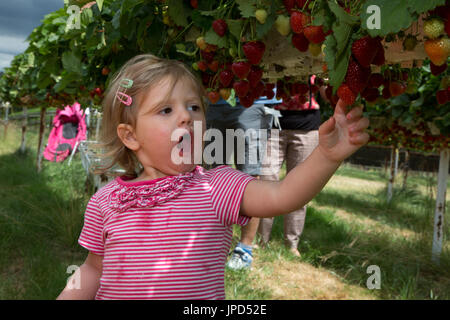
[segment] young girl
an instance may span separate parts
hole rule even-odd
[[[112,81],[103,104],[102,140],[112,160],[108,167],[118,164],[126,169],[126,175],[117,178],[96,192],[89,201],[85,214],[85,222],[78,242],[89,251],[86,260],[74,275],[79,282],[79,287],[66,286],[58,299],[224,299],[224,268],[231,241],[233,224],[245,225],[251,217],[270,217],[289,213],[304,206],[322,189],[343,160],[368,141],[368,135],[364,131],[368,126],[368,120],[362,117],[362,108],[355,108],[346,114],[345,106],[340,100],[333,116],[319,128],[320,144],[305,161],[289,172],[285,179],[278,182],[258,180],[225,165],[208,171],[190,161],[174,162],[174,155],[185,157],[189,149],[182,140],[194,142],[203,131],[194,130],[194,125],[205,121],[204,91],[200,82],[181,62],[162,59],[148,54],[137,56],[126,63]]]

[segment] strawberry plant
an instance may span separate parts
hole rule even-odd
[[[448,132],[449,122],[448,117],[449,111],[448,71],[450,15],[448,0],[413,0],[403,1],[381,0],[361,1],[327,0],[239,0],[217,1],[210,0],[88,1],[69,0],[64,9],[48,14],[29,37],[29,46],[25,52],[16,56],[0,79],[0,98],[17,106],[34,104],[43,108],[50,106],[62,107],[77,100],[84,106],[98,107],[110,79],[125,61],[140,53],[149,52],[158,56],[182,60],[197,72],[207,90],[211,103],[222,97],[233,105],[237,96],[244,106],[250,106],[258,96],[274,97],[275,81],[277,85],[276,95],[284,101],[281,108],[296,109],[307,101],[310,93],[318,91],[318,85],[309,86],[295,77],[288,78],[281,72],[279,78],[267,78],[268,67],[264,60],[270,50],[270,37],[278,36],[294,49],[295,54],[322,61],[328,100],[334,105],[340,97],[348,103],[364,103],[374,115],[395,119],[401,125],[413,118],[428,128],[430,123],[441,132]],[[419,45],[423,47],[432,63],[425,61],[425,67],[415,66],[406,79],[402,69],[389,60],[385,44],[394,39],[400,39],[404,50],[415,50]],[[79,30],[67,28],[68,14],[65,10],[70,3],[82,7]],[[420,15],[424,15],[424,41],[415,34],[403,35],[405,31]],[[370,5],[380,7],[380,23],[378,28],[372,28],[369,22],[373,17],[368,9]],[[399,101],[406,107],[406,95],[410,101],[409,112],[400,112]]]

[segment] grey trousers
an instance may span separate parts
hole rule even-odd
[[[260,138],[260,135],[264,135],[267,130],[272,127],[273,116],[265,113],[264,105],[260,104],[255,104],[248,108],[238,104],[234,108],[227,104],[225,105],[210,105],[207,110],[206,115],[207,130],[214,128],[220,130],[225,141],[230,140],[226,133],[227,129],[232,129],[236,130],[241,129],[244,131],[254,129],[254,135],[250,136],[245,135],[245,147],[243,154],[237,154],[240,152],[236,149],[237,143],[236,138],[234,138],[234,161],[231,161],[232,154],[227,153],[226,143],[223,143],[222,159],[217,163],[213,163],[212,168],[219,165],[235,163],[237,169],[250,175],[260,175],[264,153],[266,149],[266,140]],[[204,142],[206,147],[211,142]],[[243,157],[244,161],[237,160]],[[254,155],[256,159],[251,158]]]
[[[287,172],[291,171],[294,167],[305,160],[312,152],[318,144],[318,130],[309,131],[297,130],[286,130],[277,130],[278,134],[273,134],[268,138],[267,147],[267,161],[264,161],[261,174],[260,179],[276,181],[279,180],[279,175],[282,164],[286,160],[286,168]],[[302,234],[305,221],[306,211],[306,206],[284,216],[284,239],[287,246],[291,248],[297,248],[301,234]],[[263,218],[260,222],[258,232],[261,236],[263,242],[267,243],[270,239],[271,232],[274,218]],[[307,180],[304,185],[299,187],[307,187]]]

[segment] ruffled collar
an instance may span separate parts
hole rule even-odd
[[[187,182],[202,168],[198,165],[193,171],[175,176],[168,176],[147,181],[129,182],[123,177],[117,177],[115,180],[115,186],[108,196],[108,199],[110,207],[122,212],[132,207],[147,208],[163,203],[178,196],[182,191]]]

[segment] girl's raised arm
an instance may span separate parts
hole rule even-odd
[[[252,217],[270,217],[289,213],[306,205],[325,185],[344,160],[368,142],[369,137],[365,130],[369,124],[368,118],[362,117],[362,107],[356,107],[346,114],[346,104],[340,99],[333,116],[319,127],[319,145],[305,161],[289,172],[287,176],[281,181],[277,182],[258,180],[251,181],[246,188],[241,205],[240,214]]]

